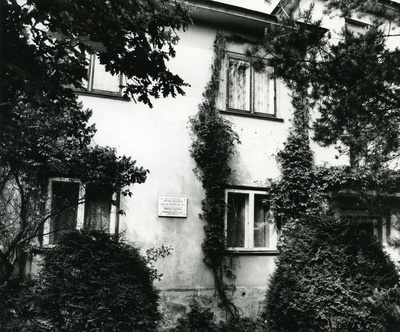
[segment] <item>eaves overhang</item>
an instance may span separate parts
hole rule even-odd
[[[272,24],[277,24],[277,17],[273,15],[252,10],[237,6],[210,0],[188,0],[189,6],[190,16],[194,22],[202,23],[209,26],[246,33],[250,33],[263,34],[265,29]]]
[[[245,8],[216,1],[210,0],[188,0],[190,15],[195,24],[200,23],[207,26],[233,31],[239,33],[252,34],[256,37],[261,37],[264,33],[265,29],[273,25],[281,25],[278,20],[277,16],[270,14],[252,10]],[[321,36],[328,30],[324,28],[318,27],[321,32]],[[314,29],[317,27],[309,25],[309,29]],[[300,24],[305,24],[301,22],[297,22]]]

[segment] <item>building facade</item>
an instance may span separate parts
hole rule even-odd
[[[150,171],[146,183],[133,187],[134,197],[121,197],[120,207],[126,214],[118,216],[114,207],[107,212],[111,216],[99,221],[113,232],[117,229],[128,240],[144,250],[162,245],[172,248],[171,255],[158,261],[156,267],[164,278],[155,285],[161,290],[162,309],[168,320],[174,320],[187,312],[189,304],[195,300],[218,311],[218,305],[212,272],[203,261],[204,255],[201,245],[204,239],[204,221],[199,217],[205,193],[199,180],[193,170],[196,165],[190,153],[192,138],[189,121],[198,111],[205,88],[211,77],[214,54],[213,46],[218,34],[227,37],[227,46],[220,77],[218,108],[222,115],[231,122],[241,142],[230,163],[234,173],[230,182],[226,184],[226,201],[229,207],[226,216],[226,244],[225,267],[232,275],[230,296],[246,317],[257,317],[264,299],[268,281],[274,270],[277,253],[276,245],[279,233],[272,216],[262,203],[269,180],[279,177],[280,173],[276,158],[277,152],[282,148],[291,125],[292,111],[290,91],[283,82],[271,76],[272,67],[258,73],[247,59],[246,52],[252,42],[262,37],[267,27],[278,23],[275,14],[279,13],[275,3],[267,4],[263,1],[253,1],[245,8],[242,1],[190,0],[189,4],[193,23],[186,32],[181,32],[176,56],[170,63],[170,68],[187,82],[186,95],[174,98],[154,100],[153,108],[122,98],[119,86],[124,78],[109,75],[93,56],[90,64],[87,91],[78,94],[85,108],[93,109],[92,120],[98,130],[94,139],[96,144],[116,147],[119,154],[130,156]],[[346,159],[335,159],[334,150],[314,146],[316,164],[346,164]],[[77,213],[77,226],[81,225],[95,204],[85,204]],[[63,179],[51,179],[49,187],[50,197],[52,192]],[[332,19],[327,21],[325,26],[330,29],[346,22],[337,22]],[[46,226],[50,230],[54,229],[56,221],[50,221]],[[56,240],[49,237],[43,241],[50,244]],[[73,190],[79,196],[80,188],[77,184]]]

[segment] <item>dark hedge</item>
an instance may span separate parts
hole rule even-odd
[[[65,235],[53,249],[49,250],[45,256],[43,267],[40,275],[37,293],[39,311],[42,319],[51,331],[74,332],[88,331],[111,332],[137,331],[146,332],[156,331],[156,324],[160,317],[158,306],[159,297],[158,292],[154,287],[150,268],[146,265],[146,261],[139,253],[138,249],[121,241],[106,233],[97,231],[73,231]]]
[[[271,331],[293,332],[334,331],[391,331],[390,321],[385,319],[385,315],[367,300],[373,295],[375,289],[388,289],[397,283],[398,277],[395,267],[383,250],[381,244],[374,239],[361,220],[338,220],[334,218],[309,218],[287,225],[283,235],[281,253],[277,261],[277,268],[271,280],[266,296],[265,307],[262,318],[266,320]]]

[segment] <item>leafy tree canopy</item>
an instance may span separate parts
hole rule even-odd
[[[174,46],[178,40],[176,33],[178,29],[185,29],[189,20],[187,13],[178,1],[171,5],[165,0],[140,1],[136,0],[100,1],[93,0],[79,1],[62,0],[48,1],[29,0],[23,5],[14,0],[2,0],[0,6],[2,24],[0,34],[2,49],[0,67],[2,79],[0,104],[14,103],[24,97],[39,103],[48,102],[60,99],[71,87],[80,88],[86,76],[87,56],[90,52],[98,54],[101,63],[113,74],[124,74],[128,82],[125,87],[125,95],[151,105],[150,97],[155,97],[182,94],[183,81],[167,69],[166,61],[175,56]]]
[[[283,25],[271,27],[269,33],[266,33],[263,46],[267,53],[273,55],[269,60],[276,69],[276,75],[282,78],[292,89],[305,92],[310,108],[315,107],[319,110],[319,116],[313,124],[315,140],[324,146],[335,145],[340,154],[348,154],[352,166],[366,165],[376,169],[398,157],[398,151],[400,144],[400,135],[398,129],[400,122],[400,101],[399,97],[400,75],[400,52],[398,48],[390,49],[386,46],[389,39],[394,38],[386,28],[395,20],[396,16],[388,15],[394,11],[379,13],[371,7],[377,1],[366,1],[370,5],[367,9],[360,1],[357,5],[349,1],[327,1],[328,10],[337,9],[340,16],[356,10],[362,14],[368,14],[378,19],[373,20],[369,29],[363,34],[354,33],[347,29],[343,29],[340,40],[335,39],[325,30],[319,28],[321,22],[313,20],[313,7],[297,16],[304,24],[295,20],[295,16],[281,18]]]
[[[48,176],[66,176],[78,179],[83,183],[92,183],[104,185],[116,192],[123,190],[122,194],[131,195],[128,185],[145,181],[148,172],[129,157],[117,155],[115,149],[93,145],[92,139],[96,131],[94,125],[89,124],[91,111],[83,109],[73,90],[80,89],[87,74],[88,54],[96,54],[109,72],[126,76],[125,96],[152,106],[150,99],[183,94],[184,83],[181,78],[169,71],[166,64],[175,54],[174,47],[178,41],[177,30],[186,28],[189,21],[187,11],[179,1],[156,0],[76,1],[67,0],[37,1],[0,0],[0,221],[0,285],[12,276],[21,276],[26,258],[27,247],[43,228],[44,223],[52,217],[45,209],[47,181]]]

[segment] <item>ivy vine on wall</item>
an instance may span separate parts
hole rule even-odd
[[[220,89],[220,75],[226,47],[226,39],[222,34],[217,34],[214,44],[214,56],[211,79],[207,85],[197,115],[190,119],[191,129],[194,134],[190,152],[197,165],[194,171],[201,182],[205,192],[205,198],[202,203],[202,211],[201,218],[206,221],[205,232],[205,237],[202,247],[205,253],[204,261],[211,269],[214,276],[215,286],[222,305],[232,317],[238,316],[238,310],[226,294],[226,286],[224,282],[223,261],[225,246],[225,236],[224,223],[226,206],[225,199],[225,188],[232,174],[232,170],[229,164],[230,158],[235,152],[236,144],[241,144],[238,135],[232,128],[232,124],[220,115],[216,107],[216,102]]]

